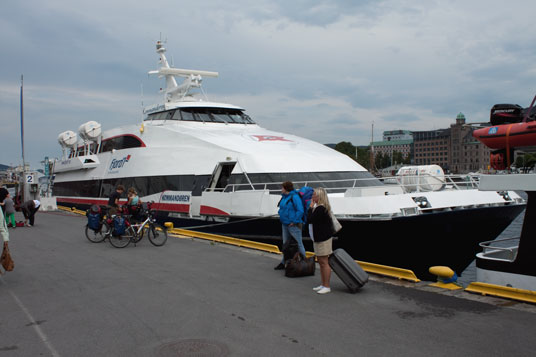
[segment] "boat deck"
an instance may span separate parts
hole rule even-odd
[[[0,277],[1,308],[0,350],[11,356],[51,355],[56,356],[143,356],[202,355],[219,356],[324,355],[343,356],[358,355],[377,356],[395,353],[400,356],[459,355],[483,356],[496,355],[532,355],[535,349],[536,305],[429,287],[427,283],[409,283],[372,275],[368,284],[356,294],[349,294],[339,278],[332,277],[332,293],[320,296],[311,290],[319,283],[319,276],[292,279],[284,277],[282,272],[273,270],[279,259],[279,255],[189,238],[171,237],[163,248],[153,247],[145,237],[135,248],[132,244],[124,249],[115,249],[107,242],[92,244],[84,236],[85,217],[63,212],[37,212],[35,227],[12,229],[10,246],[16,269]]]

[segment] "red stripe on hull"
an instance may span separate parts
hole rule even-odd
[[[57,197],[57,202],[60,203],[66,203],[79,204],[90,205],[94,204],[99,205],[107,205],[108,201],[107,199],[95,199],[77,198],[73,198]]]
[[[229,216],[229,213],[223,211],[216,208],[202,205],[200,207],[200,214],[205,215],[212,215],[225,216]]]
[[[184,213],[189,213],[190,207],[188,204],[176,204],[158,203],[154,203],[151,208],[157,210],[162,211],[166,211]]]

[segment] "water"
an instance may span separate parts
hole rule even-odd
[[[520,236],[524,218],[525,210],[523,210],[515,220],[495,239],[500,239],[511,238]],[[476,269],[476,261],[474,260],[466,269],[462,274],[462,276],[458,278],[458,282],[465,286],[472,282],[477,282]],[[525,199],[527,198],[526,192],[516,192]]]

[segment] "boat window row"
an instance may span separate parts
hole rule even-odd
[[[135,188],[140,196],[145,196],[166,191],[192,191],[192,195],[201,195],[202,190],[208,185],[210,175],[172,175],[168,176],[133,177],[101,180],[92,180],[65,182],[56,182],[53,186],[53,195],[58,196],[81,197],[91,197],[108,198],[118,185],[123,185],[127,191],[131,187]]]
[[[170,120],[187,121],[210,122],[234,124],[255,124],[251,118],[241,110],[237,109],[221,108],[183,108],[179,109],[150,114],[148,116],[145,120]]]
[[[252,190],[252,185],[255,190],[267,189],[273,191],[280,191],[282,182],[289,181],[293,182],[296,189],[304,186],[328,188],[330,193],[339,192],[344,192],[347,188],[354,187],[380,186],[384,184],[368,171],[356,172],[324,172],[276,173],[248,173],[247,177],[243,174],[234,174],[230,177],[225,191]]]
[[[53,186],[53,196],[82,197],[93,197],[108,198],[119,184],[124,186],[126,190],[131,187],[135,188],[140,196],[145,196],[166,191],[185,191],[192,192],[192,196],[199,196],[208,187],[211,180],[211,175],[171,175],[167,176],[131,177],[112,179],[63,182],[56,182]],[[323,187],[329,189],[329,193],[344,192],[347,188],[355,187],[380,186],[384,184],[366,170],[362,172],[315,172],[293,173],[252,173],[247,175],[241,174],[232,174],[226,184],[217,186],[226,191],[261,190],[267,189],[276,192],[281,191],[281,183],[285,181],[292,181],[297,189],[305,185],[313,187]]]

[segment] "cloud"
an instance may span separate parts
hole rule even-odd
[[[163,82],[157,78],[147,76],[147,71],[158,67],[154,44],[158,38],[167,39],[168,56],[176,67],[219,71],[219,79],[204,79],[204,89],[211,99],[225,101],[245,107],[257,122],[271,129],[290,132],[322,142],[350,141],[363,146],[369,142],[372,121],[377,138],[385,130],[430,130],[449,126],[462,111],[469,121],[486,121],[492,104],[506,102],[528,106],[534,94],[536,47],[533,43],[536,31],[532,23],[536,4],[524,1],[481,1],[417,2],[406,0],[364,1],[260,1],[256,2],[186,1],[158,0],[133,4],[124,0],[73,3],[66,0],[50,0],[46,2],[5,2],[0,13],[0,44],[3,50],[0,62],[0,115],[3,127],[15,134],[18,130],[18,95],[20,74],[24,74],[27,91],[25,100],[28,142],[27,151],[32,163],[39,163],[44,153],[60,151],[55,139],[59,132],[77,127],[86,121],[100,119],[105,128],[139,120],[140,102],[147,104],[161,100],[157,93]],[[19,156],[19,138],[11,133],[0,145],[0,164]]]

